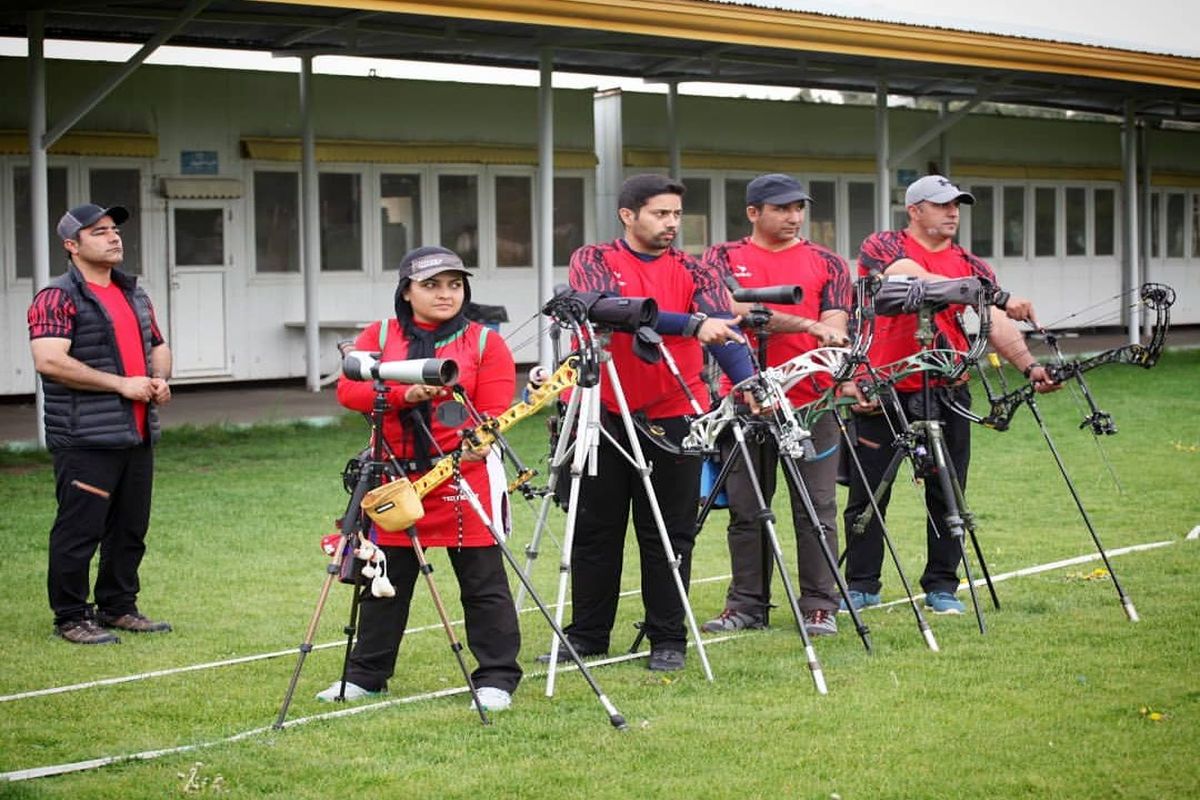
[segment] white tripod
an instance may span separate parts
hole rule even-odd
[[[571,565],[571,555],[577,519],[580,482],[584,475],[595,479],[597,454],[601,435],[634,467],[639,474],[688,625],[706,677],[711,682],[713,677],[698,625],[688,599],[687,590],[679,570],[680,560],[671,543],[650,476],[651,470],[644,456],[616,369],[590,321],[573,322],[584,353],[580,384],[572,393],[559,433],[559,437],[551,463],[548,492],[543,500],[533,538],[527,550],[526,572],[528,572],[546,522],[559,467],[570,457],[571,480],[566,524],[560,563],[555,622],[561,626]],[[600,395],[601,365],[615,395],[629,448],[625,449],[600,425],[601,405]],[[553,696],[560,641],[554,637],[550,647],[546,695]]]

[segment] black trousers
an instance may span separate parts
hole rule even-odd
[[[732,579],[727,593],[726,608],[760,617],[765,611],[773,564],[759,517],[760,506],[748,476],[744,460],[731,436],[721,446],[723,457],[736,459],[725,484],[730,515],[727,537],[731,561]],[[802,611],[821,609],[836,611],[839,599],[836,581],[821,549],[817,533],[798,493],[788,484],[797,551],[797,565],[800,593],[799,605]],[[796,462],[801,479],[808,491],[828,546],[835,555],[838,551],[836,490],[837,456],[834,452],[817,461]],[[778,446],[773,436],[760,441],[747,431],[747,447],[768,508],[777,486]],[[814,424],[811,431],[814,445],[819,454],[837,449],[839,434],[835,420],[825,413]]]
[[[58,511],[50,533],[47,586],[50,605],[57,625],[93,615],[89,600],[90,564],[98,548],[100,557],[95,588],[95,606],[107,613],[118,615],[136,612],[140,586],[138,572],[145,550],[145,540],[149,523],[153,477],[153,448],[148,444],[126,449],[69,449],[56,451],[53,456]]]
[[[572,623],[565,629],[575,645],[586,652],[607,652],[618,605],[626,531],[631,508],[641,563],[641,590],[645,613],[644,630],[653,648],[686,650],[685,613],[640,476],[630,462],[603,436],[598,448],[596,477],[582,477],[571,557],[572,567]],[[686,589],[689,580],[699,494],[700,458],[668,453],[639,433],[640,446],[651,469],[651,481],[672,548],[680,560],[679,572]],[[673,443],[681,442],[689,427],[684,417],[652,420]],[[612,433],[627,452],[628,440],[620,420],[603,411],[605,429]]]
[[[471,675],[477,687],[490,686],[513,693],[521,679],[522,671],[517,660],[520,647],[520,630],[500,551],[497,546],[446,548],[458,582],[463,609],[467,644],[478,665]],[[358,634],[347,669],[346,680],[370,691],[382,691],[394,673],[396,660],[407,623],[415,583],[419,574],[419,565],[412,548],[403,546],[384,546],[389,578],[397,591],[393,598],[376,598],[368,592],[361,602]],[[437,582],[439,590],[444,590],[443,583]]]
[[[854,535],[852,526],[859,514],[869,506],[868,492],[851,465],[849,498],[844,513],[847,543],[845,576],[850,589],[877,594],[882,586],[880,579],[884,550],[880,521],[874,515],[862,535]],[[924,479],[925,502],[929,512],[926,525],[927,559],[920,583],[925,592],[941,591],[956,592],[959,582],[957,570],[961,559],[959,544],[951,536],[944,523],[947,506],[940,483],[935,475]],[[895,451],[893,433],[884,414],[856,416],[857,452],[872,491],[878,486]],[[954,389],[938,389],[934,391],[935,403],[942,426],[948,456],[965,493],[970,457],[971,423],[948,409],[937,399],[951,392],[958,404],[969,407],[971,397],[965,387]],[[910,419],[925,418],[920,408],[921,392],[899,392],[898,396]],[[879,500],[880,509],[885,513],[891,496],[890,488]],[[900,425],[892,415],[892,420],[898,431]],[[901,464],[900,473],[908,469]],[[885,413],[893,415],[890,407]]]

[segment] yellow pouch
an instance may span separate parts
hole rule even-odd
[[[408,478],[400,478],[372,490],[364,496],[361,506],[370,518],[383,528],[393,531],[403,531],[425,515],[421,500]]]

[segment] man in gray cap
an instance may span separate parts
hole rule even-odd
[[[846,346],[848,314],[852,300],[850,273],[843,258],[800,236],[807,205],[812,200],[801,184],[790,175],[774,173],[757,176],[746,188],[746,214],[753,227],[750,237],[711,246],[704,259],[725,280],[734,279],[743,289],[795,284],[803,290],[799,304],[764,304],[769,311],[764,368],[776,366],[820,346]],[[768,509],[776,489],[779,444],[769,437],[763,440],[752,435],[747,442],[753,464],[747,465],[734,453],[731,442],[722,442],[723,455],[736,459],[725,484],[730,516],[727,539],[733,573],[722,612],[703,626],[706,632],[726,632],[763,627],[769,605],[772,572],[762,528],[762,512],[747,471],[755,468]],[[823,557],[818,537],[824,537],[831,551],[837,553],[836,455],[839,433],[832,416],[825,414],[812,426],[813,443],[823,457],[797,464],[812,501],[821,529],[816,531],[795,486],[789,489],[797,548],[797,563],[803,624],[810,635],[836,635],[837,588],[835,576]],[[799,382],[787,394],[796,408],[815,402],[833,384],[830,376]],[[733,312],[749,316],[751,304],[733,303]],[[752,333],[754,348],[763,332]],[[726,378],[721,389],[727,393],[732,387]]]
[[[116,268],[123,262],[123,246],[118,226],[130,217],[126,208],[85,204],[67,211],[56,226],[68,256],[67,272],[36,294],[27,314],[34,367],[41,377],[45,396],[44,420],[47,445],[53,456],[58,507],[49,542],[48,592],[57,635],[75,644],[114,644],[120,641],[111,629],[142,633],[170,631],[169,623],[148,619],[138,611],[139,571],[149,522],[153,474],[153,445],[160,435],[156,407],[170,401],[171,352],[159,329],[150,300],[133,277]],[[89,600],[89,570],[98,547],[100,555],[93,605]]]
[[[927,175],[908,186],[905,199],[909,223],[904,230],[874,233],[862,243],[859,259],[859,275],[909,276],[928,281],[973,277],[997,284],[992,267],[953,241],[958,229],[960,204],[972,204],[975,198],[941,175]],[[926,607],[938,614],[962,614],[965,606],[957,599],[959,547],[948,531],[939,531],[948,509],[937,479],[924,483],[927,514],[927,561],[921,578]],[[897,395],[909,419],[940,419],[948,452],[962,486],[966,486],[970,447],[970,422],[956,413],[941,413],[953,405],[970,406],[970,396],[964,381],[953,385],[934,379],[934,408],[927,411],[921,402],[922,378],[913,374],[896,382]],[[993,348],[1025,375],[1040,393],[1060,389],[1029,351],[1014,319],[1036,324],[1031,301],[998,290],[994,305],[1005,314],[992,313],[989,340]],[[846,577],[851,601],[857,608],[880,603],[883,544],[880,520],[872,519],[862,535],[847,537]],[[872,490],[879,484],[894,453],[895,435],[885,410],[856,408],[857,452]],[[918,352],[916,314],[878,317],[869,359],[876,367],[892,363]],[[962,305],[953,305],[933,315],[937,347],[967,351],[969,341],[958,320]],[[867,487],[853,477],[843,519],[848,529],[869,504]],[[890,490],[879,499],[880,510],[886,512]]]

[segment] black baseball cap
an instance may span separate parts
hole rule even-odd
[[[124,206],[105,207],[92,203],[71,208],[59,221],[56,230],[62,240],[77,240],[79,231],[94,224],[106,215],[112,218],[114,224],[119,225],[129,219],[130,213]]]
[[[796,202],[811,202],[812,198],[808,195],[799,181],[789,175],[776,173],[762,175],[754,179],[746,187],[746,205],[751,206],[759,206],[765,204],[784,206]]]
[[[449,271],[457,271],[469,276],[471,272],[467,269],[462,260],[453,250],[439,246],[424,246],[410,251],[403,257],[398,270],[398,279],[419,282],[442,272]]]

